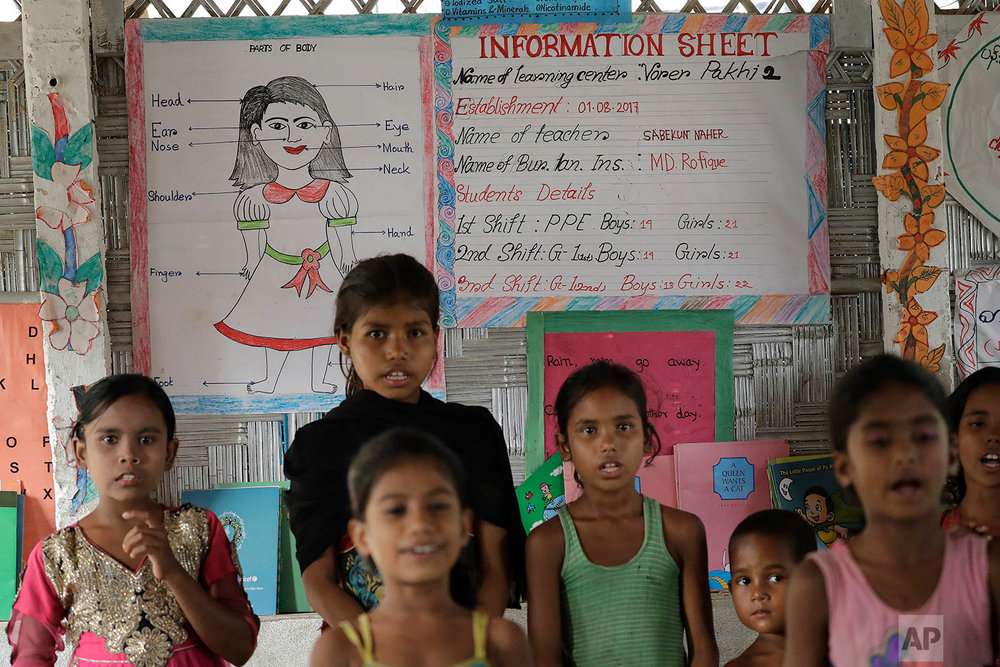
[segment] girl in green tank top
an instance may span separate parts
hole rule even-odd
[[[451,451],[432,436],[416,430],[399,428],[386,431],[362,446],[346,473],[353,518],[347,529],[360,555],[371,559],[381,575],[384,595],[381,602],[372,612],[360,615],[355,621],[325,628],[314,646],[311,667],[389,667],[396,665],[427,667],[530,667],[531,659],[526,637],[514,623],[460,606],[451,596],[452,577],[466,570],[454,568],[474,526],[467,500],[467,483],[462,465]]]
[[[583,667],[633,666],[668,667],[719,665],[707,579],[707,551],[704,527],[697,516],[661,505],[635,491],[634,478],[645,456],[654,457],[660,450],[659,438],[646,416],[646,392],[639,377],[623,366],[599,361],[575,371],[563,384],[554,403],[559,427],[555,440],[562,460],[572,462],[583,494],[558,512],[558,520],[545,523],[533,530],[527,541],[529,635],[536,666],[551,667],[567,664]],[[689,654],[683,649],[686,635]]]

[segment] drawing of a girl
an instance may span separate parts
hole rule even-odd
[[[248,90],[241,102],[239,139],[235,164],[230,180],[241,190],[234,204],[234,214],[247,251],[243,274],[250,279],[233,308],[214,328],[240,344],[265,348],[265,379],[249,383],[248,391],[273,393],[281,370],[291,351],[312,349],[311,389],[315,392],[334,392],[335,387],[324,380],[332,345],[335,296],[339,282],[356,261],[351,234],[358,208],[357,198],[344,183],[351,176],[343,157],[339,132],[322,96],[311,83],[300,77],[285,76]]]

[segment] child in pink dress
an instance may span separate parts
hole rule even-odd
[[[190,506],[166,508],[151,498],[165,470],[171,468],[178,449],[173,410],[165,393],[152,379],[139,375],[114,375],[92,384],[81,402],[80,417],[73,430],[73,444],[79,466],[87,470],[99,492],[99,505],[82,520],[45,538],[33,548],[7,629],[14,666],[53,665],[65,632],[73,649],[73,664],[81,667],[119,665],[187,667],[244,664],[254,651],[259,625],[242,587],[242,576],[235,554],[217,517],[207,510]]]
[[[939,501],[953,454],[949,446],[945,394],[934,378],[914,364],[887,354],[871,359],[847,374],[837,386],[830,407],[835,472],[842,487],[856,493],[867,517],[864,530],[849,542],[839,542],[827,551],[810,555],[796,570],[788,592],[786,667],[878,665],[938,664],[977,667],[993,664],[998,631],[990,626],[1000,599],[1000,542],[989,542],[978,535],[945,533],[938,526]]]

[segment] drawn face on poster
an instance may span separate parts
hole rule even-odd
[[[954,337],[955,341],[955,357],[963,378],[986,366],[1000,366],[1000,266],[975,267],[962,274],[956,276],[955,285],[956,296]]]
[[[555,453],[554,438],[558,428],[554,407],[559,388],[567,377],[577,369],[598,360],[610,360],[636,372],[647,389],[647,414],[662,443],[660,454],[672,454],[674,444],[681,442],[710,442],[716,439],[715,331],[661,331],[657,332],[545,333],[544,399],[545,403],[545,458]]]
[[[332,122],[324,122],[316,111],[304,105],[291,102],[276,102],[268,105],[264,112],[261,123],[252,125],[251,131],[254,141],[258,143],[266,156],[276,164],[280,171],[276,180],[280,182],[283,176],[287,178],[289,174],[283,172],[296,171],[308,166],[328,142],[331,134]]]

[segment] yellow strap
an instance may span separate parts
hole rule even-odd
[[[372,636],[369,618],[367,614],[363,614],[358,617],[358,623],[360,630],[360,635],[349,621],[342,621],[337,623],[352,644],[357,648],[363,662],[367,664],[374,662]]]
[[[481,611],[477,610],[473,612],[473,619],[474,657],[478,660],[485,661],[487,658],[487,632],[490,621],[489,615]]]

